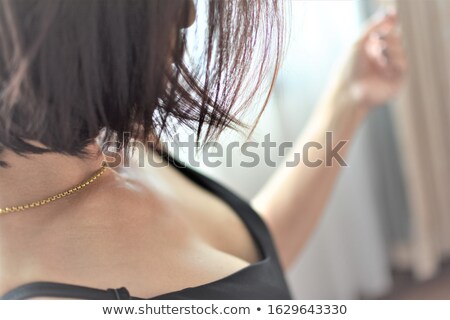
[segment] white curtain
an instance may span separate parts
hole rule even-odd
[[[396,109],[395,117],[402,148],[402,157],[407,185],[408,200],[411,210],[409,236],[403,241],[397,241],[394,245],[395,250],[393,256],[396,266],[412,270],[416,278],[426,280],[436,275],[443,260],[450,257],[450,114],[450,1],[446,0],[414,1],[398,0],[397,3],[410,65],[410,75],[408,83]]]

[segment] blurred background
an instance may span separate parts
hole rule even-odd
[[[295,141],[307,122],[336,66],[360,33],[367,19],[381,8],[394,5],[397,9],[409,60],[409,77],[404,90],[398,100],[373,112],[353,140],[350,155],[345,159],[350,167],[344,168],[320,224],[305,250],[288,276],[294,296],[298,299],[450,299],[450,89],[450,0],[409,1],[337,0],[301,0],[291,2],[290,37],[288,50],[273,96],[252,138],[255,141],[263,141],[264,135],[270,133],[273,142]],[[253,169],[239,166],[241,155],[239,149],[234,149],[232,165],[213,168],[202,166],[199,170],[223,183],[244,198],[251,199],[275,170],[263,163]],[[229,132],[222,135],[220,142],[225,145],[233,141],[246,141],[246,135]]]

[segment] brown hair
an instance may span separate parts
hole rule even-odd
[[[84,148],[103,132],[102,138],[110,140],[126,135],[130,139],[144,140],[153,135],[169,132],[177,125],[187,125],[206,137],[214,137],[226,127],[235,127],[240,125],[237,115],[249,105],[260,88],[269,95],[277,72],[283,46],[283,1],[271,0],[207,0],[207,23],[202,56],[195,66],[188,65],[185,58],[186,44],[186,28],[189,18],[189,0],[0,0],[0,148],[7,148],[19,154],[55,152],[82,156]],[[29,141],[37,141],[46,147],[37,147]]]

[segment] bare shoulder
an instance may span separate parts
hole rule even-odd
[[[67,202],[66,210],[45,222],[45,232],[32,244],[35,249],[28,257],[31,272],[10,282],[9,288],[29,282],[45,280],[100,288],[127,287],[134,296],[149,297],[212,282],[225,277],[247,266],[258,259],[258,254],[247,229],[231,210],[223,203],[170,169],[163,171],[148,171],[142,168],[119,173],[111,171],[95,184]]]
[[[180,205],[183,201],[176,192],[165,192],[162,186],[169,177],[165,176],[159,183],[155,174],[141,169],[119,173],[109,172],[99,184],[83,193],[59,222],[55,222],[53,229],[59,231],[41,241],[49,244],[40,265],[39,278],[55,281],[101,288],[119,287],[126,286],[134,296],[149,297],[215,281],[247,266],[248,262],[223,247],[217,247],[212,240],[200,233],[190,211],[195,209]],[[214,231],[217,226],[207,219],[200,222],[201,227],[209,230],[210,234],[219,233]],[[171,184],[171,191],[177,188]],[[150,173],[151,181],[147,180]]]
[[[159,188],[155,177],[148,177],[144,169],[129,169],[120,172],[112,171],[92,190],[88,190],[79,201],[80,207],[74,205],[71,220],[82,229],[85,224],[92,225],[97,233],[97,241],[101,237],[113,237],[117,240],[113,244],[120,239],[121,243],[132,242],[149,242],[153,244],[158,243],[160,238],[167,238],[167,234],[173,235],[177,239],[181,239],[186,232],[188,225],[172,199]]]

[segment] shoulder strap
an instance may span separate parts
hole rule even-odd
[[[4,300],[18,300],[34,298],[38,297],[78,299],[89,300],[123,300],[138,299],[131,296],[126,288],[110,289],[104,290],[74,285],[50,282],[35,282],[23,285],[12,290],[5,294],[1,299]]]

